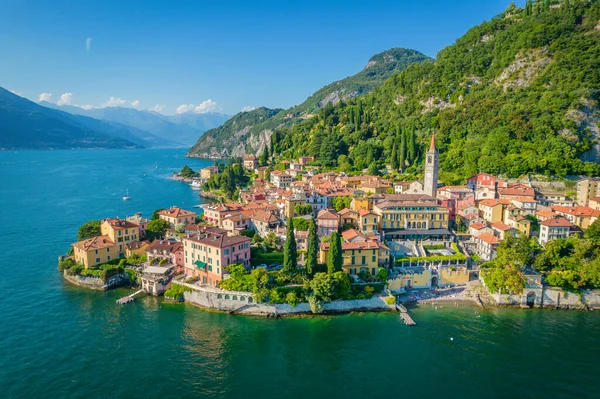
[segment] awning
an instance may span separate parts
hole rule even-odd
[[[193,263],[200,269],[206,269],[206,263],[199,260],[198,260]]]

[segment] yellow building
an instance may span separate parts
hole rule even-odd
[[[485,220],[490,223],[501,222],[503,221],[503,204],[501,201],[494,199],[485,199],[478,202],[479,216]]]
[[[465,267],[442,267],[438,275],[437,285],[441,287],[451,286],[461,284],[465,284],[469,282],[469,270]]]
[[[432,278],[431,269],[427,269],[423,267],[409,267],[405,268],[397,269],[398,273],[393,279],[388,280],[388,288],[391,292],[409,288],[430,288]]]
[[[434,229],[448,229],[449,217],[449,209],[437,204],[434,198],[417,194],[402,194],[395,197],[373,204],[373,213],[380,217],[379,225],[380,229],[388,230],[411,229],[425,230]]]
[[[126,245],[125,250],[125,257],[129,258],[133,255],[143,256],[146,254],[146,250],[150,244],[150,242],[148,241],[135,241]]]
[[[379,257],[381,244],[375,241],[368,240],[360,242],[342,242],[343,271],[351,275],[355,275],[362,271],[375,275],[380,267],[380,261]],[[320,263],[327,263],[327,254],[329,250],[330,242],[325,242],[320,245]]]
[[[212,165],[214,166],[209,166],[201,169],[200,171],[200,175],[202,179],[208,179],[212,176],[218,173],[218,166],[216,166]]]
[[[599,187],[599,178],[587,178],[580,180],[577,184],[577,204],[584,206],[588,204],[589,199],[596,197],[600,194]]]
[[[139,226],[131,222],[117,218],[113,219],[107,218],[102,221],[101,226],[101,234],[106,235],[116,244],[118,256],[121,257],[125,255],[125,249],[126,245],[138,240],[139,240]]]
[[[172,207],[158,212],[159,219],[165,220],[170,223],[172,230],[178,225],[184,225],[184,226],[195,223],[196,214],[195,212],[189,211],[176,207]]]
[[[286,199],[285,197],[284,212],[284,216],[289,219],[295,217],[295,205],[301,204],[305,204],[307,202],[303,199],[301,199],[294,197],[287,197]]]
[[[76,263],[83,265],[86,269],[99,264],[105,263],[111,260],[118,258],[117,245],[106,235],[94,237],[72,244],[74,251],[74,258]]]
[[[355,191],[351,201],[351,205],[350,209],[356,211],[361,210],[371,211],[373,204],[373,199],[367,196],[363,192]]]
[[[364,233],[374,232],[378,231],[379,223],[379,216],[372,212],[364,210],[359,210],[358,213],[359,217],[358,218],[358,229]]]

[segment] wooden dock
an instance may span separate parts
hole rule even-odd
[[[404,306],[400,304],[396,306],[396,307],[399,312],[401,318],[407,326],[416,326],[416,323],[409,314],[408,311],[405,306]]]
[[[116,301],[117,304],[121,304],[121,305],[129,303],[134,301],[134,298],[129,296],[128,296],[121,298]]]
[[[144,291],[140,289],[134,293],[119,299],[115,302],[118,304],[125,304],[130,303],[134,301],[134,296],[140,293],[144,292]]]

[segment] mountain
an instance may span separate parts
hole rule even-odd
[[[283,110],[279,109],[271,109],[263,107],[251,111],[238,113],[218,128],[207,131],[189,151],[187,156],[195,156],[203,158],[221,158],[224,156],[243,156],[247,147],[254,148],[262,148],[270,142],[270,132],[264,128],[261,132],[253,127],[264,125],[265,121],[270,121]]]
[[[119,137],[133,142],[141,146],[151,148],[167,148],[182,147],[181,143],[174,142],[154,135],[147,131],[124,125],[119,123],[106,120],[101,120],[94,117],[83,115],[94,115],[94,113],[75,106],[67,105],[58,106],[58,105],[44,101],[37,103],[48,108],[54,109],[64,114],[69,119],[88,128],[113,136]]]
[[[385,79],[402,70],[411,64],[433,61],[430,58],[414,50],[399,48],[394,48],[371,57],[364,69],[354,75],[330,84],[317,91],[301,104],[286,110],[279,109],[273,110],[264,107],[251,111],[239,113],[235,117],[237,123],[227,123],[217,129],[210,130],[200,137],[187,155],[191,157],[211,157],[220,158],[232,156],[242,156],[247,153],[257,154],[263,151],[274,130],[284,127],[288,127],[314,116],[313,112],[317,112],[328,104],[334,104],[351,99],[369,92],[383,83]]]
[[[107,122],[113,122],[123,127],[129,127],[136,129],[131,132],[136,136],[143,136],[152,137],[152,141],[157,143],[152,146],[167,147],[186,147],[193,144],[202,133],[209,129],[219,126],[230,117],[219,113],[207,113],[201,114],[189,113],[171,116],[164,115],[154,112],[122,107],[93,108],[88,110],[76,106],[66,105],[60,106],[45,102],[40,103],[48,107],[65,111],[73,114],[86,116]]]
[[[44,149],[101,148],[143,148],[143,145],[136,143],[124,138],[111,135],[100,125],[95,125],[94,121],[89,118],[79,119],[67,113],[47,108],[0,88],[0,149]]]
[[[464,183],[466,177],[481,171],[515,178],[528,173],[562,176],[573,174],[600,175],[599,155],[600,113],[600,3],[596,0],[565,0],[528,2],[524,9],[512,5],[503,13],[471,29],[452,45],[440,51],[434,63],[420,63],[411,65],[368,94],[321,110],[317,116],[298,125],[277,129],[270,151],[289,159],[302,155],[314,155],[323,166],[351,172],[368,168],[375,173],[387,163],[401,167],[407,178],[419,178],[424,152],[433,132],[440,152],[441,178],[447,184]]]

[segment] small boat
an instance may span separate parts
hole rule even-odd
[[[155,169],[158,169],[158,163],[156,163]]]
[[[199,189],[201,188],[201,184],[200,181],[194,180],[193,182],[192,180],[191,187],[194,189]]]
[[[125,195],[122,199],[125,201],[130,200],[130,197],[128,193],[128,189],[127,187],[126,196]]]

